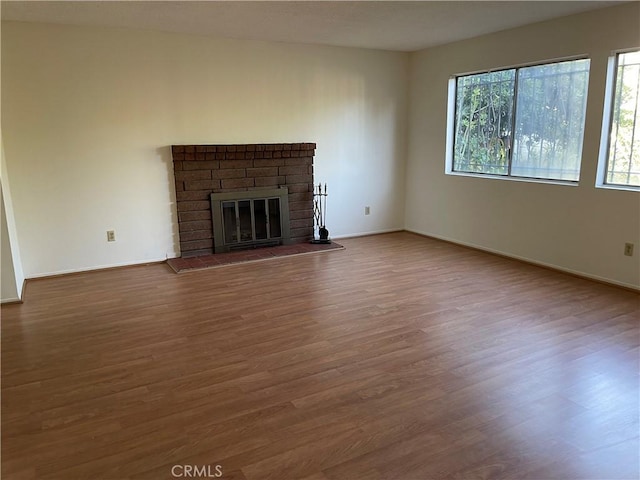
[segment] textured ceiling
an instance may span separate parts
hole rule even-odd
[[[234,38],[368,48],[401,51],[412,51],[553,18],[605,7],[624,2],[599,1],[412,1],[278,1],[202,1],[198,2],[186,1],[1,1],[1,15],[4,20],[80,25],[126,27]]]

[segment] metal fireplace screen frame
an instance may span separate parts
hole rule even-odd
[[[271,245],[290,244],[288,190],[285,186],[277,189],[218,193],[212,193],[210,197],[212,213],[214,245],[214,253],[228,252],[232,250]]]

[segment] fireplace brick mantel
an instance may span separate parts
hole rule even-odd
[[[213,254],[213,234],[210,195],[216,193],[276,188],[282,186],[287,186],[290,215],[291,241],[295,243],[307,242],[313,235],[313,165],[316,143],[293,143],[286,144],[205,145],[174,145],[172,148],[181,257]]]

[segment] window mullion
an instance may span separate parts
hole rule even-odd
[[[519,75],[520,69],[515,69],[514,76],[513,98],[512,102],[511,137],[511,144],[508,153],[507,175],[511,176],[512,167],[513,155],[514,148],[516,144],[516,126],[517,104],[517,100],[519,79]]]
[[[619,60],[619,55],[615,55],[614,58],[613,72],[610,81],[613,82],[612,86],[611,98],[612,100],[609,109],[609,117],[608,134],[606,138],[607,144],[605,161],[604,162],[604,175],[603,184],[611,183],[613,177],[609,175],[613,172],[611,165],[611,150],[614,143],[612,136],[613,134],[614,116],[616,113],[616,101],[618,76]]]
[[[613,181],[616,173],[616,168],[618,148],[618,139],[617,141],[619,124],[621,113],[622,94],[624,83],[625,66],[620,67],[619,62],[619,56],[617,56],[616,67],[616,80],[614,96],[615,113],[616,115],[614,120],[616,127],[616,138],[613,143],[613,156],[610,151],[610,161],[611,181]],[[619,80],[618,78],[618,70],[620,70]]]

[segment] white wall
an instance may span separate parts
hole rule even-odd
[[[22,296],[22,291],[25,278],[22,267],[20,252],[13,213],[12,203],[3,144],[0,140],[0,154],[1,158],[0,181],[0,302],[8,302],[19,301]]]
[[[26,277],[162,259],[178,254],[169,145],[174,144],[289,142],[317,142],[315,180],[328,182],[330,191],[327,221],[332,236],[336,236],[403,228],[408,82],[408,54],[378,51],[231,40],[125,29],[90,28],[9,22],[2,25],[2,117],[4,138],[19,242]],[[108,229],[116,230],[116,243],[105,242]],[[364,205],[371,205],[371,216],[364,217]]]
[[[0,248],[0,267],[1,272],[0,281],[0,301],[5,302],[19,300],[18,288],[16,282],[15,273],[7,225],[4,200],[0,190]]]
[[[604,97],[607,59],[612,50],[640,46],[639,26],[640,10],[638,2],[523,27],[414,53],[411,57],[409,144],[407,169],[406,228],[413,231],[439,237],[636,288],[640,287],[640,194],[636,192],[596,189],[595,184]],[[455,74],[582,54],[589,54],[591,67],[581,178],[578,187],[444,175],[448,79]],[[627,257],[623,254],[624,242],[636,243],[635,257]]]

